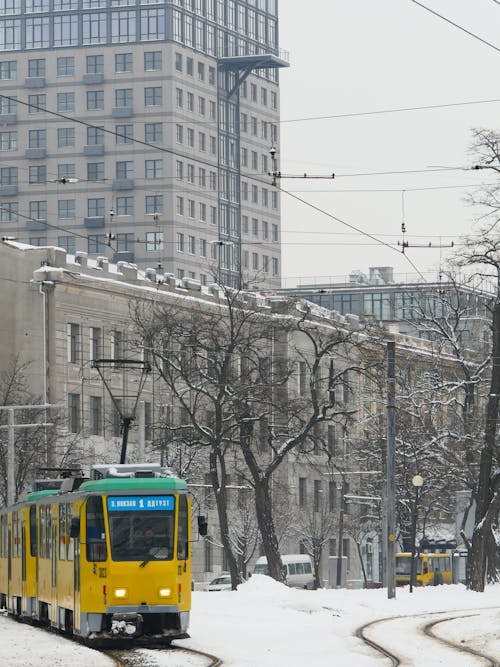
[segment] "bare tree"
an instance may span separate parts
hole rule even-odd
[[[134,321],[158,374],[175,401],[178,413],[169,428],[175,432],[184,431],[184,441],[207,451],[210,477],[218,511],[222,544],[225,550],[234,587],[240,582],[237,558],[231,536],[227,502],[228,456],[237,452],[239,462],[244,463],[255,494],[255,511],[271,577],[284,580],[273,511],[271,479],[288,455],[306,444],[316,427],[347,413],[345,406],[336,402],[335,389],[350,370],[359,371],[359,362],[355,353],[359,332],[314,316],[305,304],[298,309],[294,301],[289,313],[288,304],[279,301],[274,315],[260,305],[252,295],[222,288],[218,304],[207,303],[195,308],[181,300],[167,306],[137,304],[132,308]],[[334,356],[338,365],[336,371],[331,364]]]
[[[57,450],[59,467],[72,467],[77,461],[77,443],[74,438],[61,438],[58,433],[58,428],[62,423],[63,415],[52,412],[50,417],[51,427],[43,426],[47,417],[46,409],[30,409],[28,410],[16,410],[16,425],[40,423],[40,426],[25,428],[16,428],[14,433],[15,441],[15,501],[35,478],[40,476],[40,469],[47,465],[48,456],[47,451],[48,447]],[[5,371],[0,374],[0,406],[17,405],[37,405],[43,403],[42,399],[31,391],[29,376],[30,363],[23,364],[15,357]],[[7,501],[7,429],[3,427],[0,431],[0,497],[5,505]],[[7,423],[7,415],[5,411],[0,411],[0,422],[4,427]]]

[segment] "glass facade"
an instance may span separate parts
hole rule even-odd
[[[152,0],[0,0],[0,52],[30,49],[48,49],[60,47],[146,42],[167,40],[176,42],[215,57],[277,53],[278,37],[277,0],[171,0],[167,2]],[[270,69],[265,75],[271,78],[277,75]]]

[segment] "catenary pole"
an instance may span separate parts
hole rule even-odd
[[[12,505],[15,501],[15,428],[35,428],[52,426],[54,424],[48,423],[41,423],[26,424],[28,423],[15,424],[15,410],[28,410],[37,409],[39,410],[64,407],[64,404],[43,404],[39,405],[20,405],[0,406],[0,411],[8,411],[8,422],[6,426],[0,426],[0,429],[8,429],[7,473],[7,504]]]
[[[386,568],[387,594],[389,599],[395,598],[396,593],[395,588],[395,478],[395,373],[395,341],[388,341],[387,346],[387,440],[386,463],[386,520],[387,524],[386,533],[387,537],[386,554]]]

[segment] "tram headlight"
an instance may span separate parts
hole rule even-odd
[[[127,589],[125,588],[118,588],[114,590],[114,597],[119,598],[125,598],[127,595]]]
[[[171,593],[171,589],[169,588],[163,588],[159,589],[159,596],[162,597],[167,598],[165,597],[170,597]]]

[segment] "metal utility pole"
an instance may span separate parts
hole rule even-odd
[[[388,596],[389,599],[395,598],[395,535],[396,529],[395,520],[395,406],[396,389],[395,384],[395,342],[390,340],[387,344],[387,431],[386,476],[385,510],[386,524],[386,560],[385,565]]]
[[[0,427],[0,429],[8,429],[7,464],[7,505],[13,505],[15,500],[15,428],[35,428],[52,426],[52,423],[27,423],[15,424],[15,410],[31,410],[35,409],[40,410],[64,407],[64,404],[42,404],[40,405],[16,405],[0,406],[0,410],[8,412],[8,424]]]

